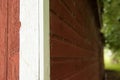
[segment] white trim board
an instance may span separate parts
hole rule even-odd
[[[20,36],[20,80],[38,80],[39,78],[39,56],[40,58],[39,53],[40,55],[39,50],[39,39],[38,35],[39,37],[38,32],[39,34],[38,29],[39,29],[38,26],[38,0],[20,0],[20,19],[21,23]],[[41,1],[43,0],[39,0]]]
[[[49,46],[50,46],[49,41],[49,0],[20,0],[20,19],[21,23],[20,36],[20,80],[50,80],[50,54],[49,56],[50,51]],[[44,5],[44,9],[43,11],[43,7]],[[43,14],[44,12],[44,16]]]

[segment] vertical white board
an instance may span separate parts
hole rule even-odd
[[[49,0],[20,0],[20,19],[21,23],[20,36],[20,80],[50,80],[50,50],[49,31],[49,12]],[[43,7],[44,5],[44,9]]]
[[[20,0],[20,19],[21,23],[20,36],[20,80],[39,80],[39,56],[40,58],[39,53],[40,55],[39,50],[39,36],[38,32],[39,34],[38,30],[39,32],[38,21],[38,0]]]

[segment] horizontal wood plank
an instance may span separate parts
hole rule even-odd
[[[90,42],[92,41],[89,41],[78,34],[76,34],[78,33],[74,31],[70,26],[66,24],[55,15],[52,13],[51,14],[50,21],[52,22],[50,24],[51,34],[54,34],[50,36],[52,37],[56,37],[54,36],[55,34],[57,38],[57,35],[59,37],[60,36],[62,38],[67,40],[75,45],[80,46],[82,47],[80,48],[84,48],[89,50],[93,50],[93,47],[91,43]]]
[[[95,56],[93,57],[97,56],[97,53],[96,52],[85,49],[83,49],[74,45],[63,41],[55,38],[52,38],[51,41],[51,48],[50,46],[51,50],[50,52],[52,57],[75,57],[84,56],[88,56],[90,57]]]

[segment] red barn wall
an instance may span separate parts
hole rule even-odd
[[[92,1],[88,0],[50,0],[50,63],[51,61],[50,68],[51,72],[50,74],[51,80],[102,80],[103,76],[103,57],[102,50],[103,46],[101,41],[100,28],[99,14],[98,11],[99,9],[97,5],[97,0]]]
[[[19,18],[19,0],[0,0],[0,80],[19,80],[19,29],[20,25]]]

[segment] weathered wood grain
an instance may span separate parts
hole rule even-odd
[[[8,77],[7,75],[8,80],[19,80],[19,30],[20,26],[19,17],[19,5],[20,7],[19,2],[19,0],[8,0],[8,74],[7,72]]]
[[[7,15],[8,17],[7,12],[7,0],[0,0],[0,80],[6,80],[7,78]]]
[[[19,15],[19,0],[0,0],[0,80],[19,80],[19,30],[20,26]]]

